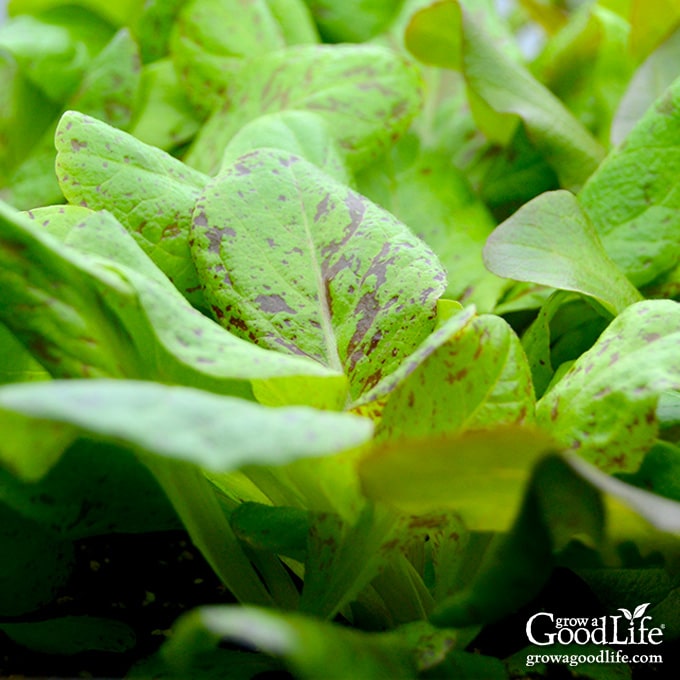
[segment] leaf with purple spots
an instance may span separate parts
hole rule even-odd
[[[203,172],[211,174],[219,170],[226,145],[243,126],[262,115],[287,110],[312,111],[325,119],[349,162],[355,168],[378,156],[405,132],[421,105],[421,84],[418,69],[393,50],[371,45],[326,45],[322,46],[300,46],[270,53],[249,63],[235,79],[230,100],[214,112],[203,127],[185,161]]]
[[[375,385],[393,370],[434,330],[436,303],[446,287],[445,275],[435,255],[396,218],[303,160],[284,151],[260,150],[244,156],[210,183],[194,209],[192,249],[206,297],[217,320],[227,329],[264,347],[309,358],[349,376],[354,398]]]
[[[200,288],[187,243],[192,208],[208,178],[177,160],[170,155],[100,121],[71,110],[63,116],[57,129],[55,140],[57,151],[56,169],[61,188],[69,202],[98,210],[108,210],[125,226],[145,251],[190,301],[200,306],[202,300]]]
[[[413,370],[391,393],[383,410],[378,435],[382,439],[435,436],[494,425],[532,422],[534,415],[535,401],[530,369],[519,339],[505,321],[494,315],[482,315],[470,319],[468,323],[461,324],[456,317],[448,321],[438,332],[447,338]]]
[[[653,444],[658,432],[657,407],[660,396],[665,390],[680,390],[680,303],[668,300],[653,300],[637,303],[627,308],[613,321],[590,350],[581,355],[566,374],[544,396],[537,404],[538,423],[549,429],[562,444],[606,472],[630,472],[636,470],[646,452]]]

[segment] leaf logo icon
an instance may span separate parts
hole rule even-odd
[[[633,616],[632,614],[632,619],[642,618],[647,608],[649,607],[650,603],[645,603],[640,605],[634,610]]]
[[[628,609],[624,608],[619,608],[618,610],[622,612],[626,619],[633,621],[633,615]]]

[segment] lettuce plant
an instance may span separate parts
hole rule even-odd
[[[0,659],[2,672],[23,674],[21,649],[60,675],[80,670],[133,677],[252,678],[280,672],[296,678],[550,678],[559,663],[587,678],[628,678],[677,667],[680,579],[680,349],[679,262],[680,80],[676,69],[680,7],[669,1],[513,2],[502,13],[492,1],[183,0],[138,2],[13,0],[0,31],[0,291],[0,546],[0,633],[12,651]],[[74,590],[87,548],[107,536],[158,544],[184,531],[223,593],[193,598],[187,610],[150,646],[139,644],[142,626],[78,601]],[[649,620],[657,638],[638,636],[635,659],[606,626],[623,612],[632,632]],[[563,622],[541,642],[529,622],[538,613]],[[178,602],[191,584],[179,571],[171,573]],[[602,620],[602,640],[584,625]],[[540,36],[539,49],[529,53],[528,36]]]

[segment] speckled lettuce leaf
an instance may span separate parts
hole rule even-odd
[[[410,135],[399,142],[391,152],[357,174],[357,185],[360,192],[391,212],[429,245],[438,256],[447,272],[448,284],[446,292],[447,297],[475,304],[481,312],[491,311],[507,283],[489,272],[485,267],[482,258],[482,247],[496,223],[482,202],[477,198],[463,175],[454,164],[449,153],[420,147],[416,139]]]
[[[192,246],[197,268],[214,315],[226,328],[267,348],[310,358],[349,377],[353,397],[374,386],[420,344],[434,327],[436,301],[445,288],[445,275],[433,253],[393,216],[298,157],[278,150],[259,150],[243,157],[211,182],[194,209]]]
[[[585,128],[546,87],[537,81],[525,67],[505,54],[472,17],[471,12],[458,0],[443,0],[418,11],[411,20],[406,33],[406,46],[417,58],[428,64],[462,71],[466,79],[477,120],[485,132],[495,138],[502,136],[508,141],[517,121],[521,120],[531,141],[541,152],[557,173],[564,188],[578,188],[596,168],[605,152]]]
[[[230,101],[214,113],[205,124],[186,158],[187,163],[206,173],[214,173],[220,166],[224,151],[231,138],[247,123],[263,114],[292,109],[316,112],[326,120],[340,147],[352,166],[356,167],[376,157],[393,143],[394,139],[404,132],[417,112],[421,102],[421,85],[418,70],[401,56],[390,49],[368,45],[300,46],[277,51],[251,61],[235,79]]]
[[[272,148],[284,150],[302,158],[316,165],[327,174],[343,184],[351,184],[350,174],[343,155],[339,149],[330,127],[321,115],[308,111],[287,110],[271,114],[262,115],[244,126],[232,139],[227,146],[223,160],[223,167],[227,167],[237,161],[240,156],[260,148]]]
[[[661,274],[674,268],[680,260],[680,193],[677,188],[680,171],[680,79],[676,79],[669,89],[659,98],[632,130],[621,147],[611,153],[589,180],[579,195],[579,201],[592,222],[608,254],[637,286],[651,282]]]
[[[23,216],[0,205],[0,281],[4,295],[0,313],[1,320],[46,368],[56,377],[128,377],[191,385],[221,393],[229,393],[252,398],[253,392],[266,403],[310,403],[335,408],[344,400],[346,378],[313,362],[265,350],[235,337],[190,306],[111,214],[94,214],[66,232],[67,247]]]
[[[591,349],[578,358],[570,369],[544,396],[537,405],[537,421],[552,433],[566,448],[570,448],[605,472],[631,472],[637,469],[643,456],[655,441],[658,429],[656,410],[660,395],[664,390],[680,390],[680,304],[667,300],[654,300],[637,303],[627,308],[614,320]]]
[[[461,328],[457,317],[452,318],[440,330],[451,329],[447,340],[431,354],[390,394],[382,413],[378,434],[383,439],[436,436],[495,425],[530,422],[533,418],[534,400],[530,369],[519,340],[507,323],[498,316],[483,315],[473,318]]]
[[[489,269],[500,276],[544,285],[564,290],[576,291],[594,298],[613,314],[619,313],[629,305],[642,299],[639,293],[607,254],[592,224],[576,198],[566,190],[545,193],[526,204],[498,227],[488,239],[484,251],[484,258]]]
[[[245,465],[280,465],[300,458],[326,455],[362,444],[372,435],[371,421],[349,414],[326,412],[304,407],[270,408],[234,397],[219,395],[187,387],[140,381],[91,379],[16,384],[0,387],[0,410],[8,423],[17,414],[13,442],[0,444],[0,455],[5,466],[24,479],[38,479],[46,474],[53,464],[16,445],[21,437],[35,437],[34,430],[44,428],[45,436],[63,451],[65,436],[50,438],[55,424],[63,426],[72,440],[82,435],[125,444],[135,451],[165,459],[189,462],[212,471],[222,472],[235,470]]]
[[[111,41],[91,63],[76,92],[68,101],[66,106],[101,119],[111,125],[123,128],[130,124],[133,114],[133,108],[139,85],[139,55],[137,46],[127,30],[123,29],[113,37]],[[8,186],[0,195],[17,208],[27,209],[64,200],[54,167],[55,132],[57,125],[56,120],[47,130],[27,157],[14,171],[8,180]]]
[[[284,12],[275,12],[282,0],[192,0],[183,6],[174,23],[170,49],[173,62],[191,100],[202,112],[209,113],[229,100],[232,83],[248,58],[284,48],[288,45],[318,42],[317,34],[308,12],[301,0],[285,0]]]
[[[162,151],[102,122],[71,110],[63,116],[57,129],[55,140],[57,151],[56,169],[62,191],[70,202],[96,210],[107,209],[127,228],[144,250],[190,301],[200,304],[202,300],[199,284],[188,246],[191,211],[208,178]]]

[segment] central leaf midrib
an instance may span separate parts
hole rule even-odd
[[[339,356],[336,338],[332,324],[331,312],[328,299],[326,295],[322,270],[318,259],[316,247],[311,231],[304,198],[296,176],[292,173],[299,200],[307,246],[312,261],[312,265],[316,282],[317,296],[321,319],[321,325],[329,367],[344,374],[343,364]]]

